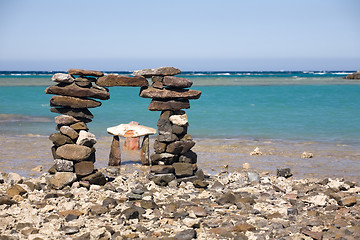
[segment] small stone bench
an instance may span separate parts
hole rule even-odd
[[[125,137],[130,137],[134,138],[144,136],[141,146],[140,153],[140,158],[143,165],[150,165],[149,156],[149,136],[157,133],[156,129],[140,125],[129,123],[131,124],[122,124],[112,127],[107,128],[107,132],[113,136],[113,138],[110,152],[108,166],[120,166],[121,164],[120,136]]]

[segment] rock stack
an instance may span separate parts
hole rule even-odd
[[[178,182],[183,181],[190,181],[199,180],[197,175],[201,175],[201,170],[198,172],[197,163],[197,155],[191,149],[195,144],[191,136],[187,133],[188,123],[187,115],[183,109],[190,109],[189,99],[197,99],[201,96],[201,91],[186,89],[192,86],[192,81],[187,79],[173,76],[182,72],[180,70],[172,67],[163,67],[155,69],[147,69],[136,71],[132,75],[151,78],[152,82],[152,86],[148,87],[142,87],[140,93],[140,97],[147,98],[153,98],[148,108],[151,111],[161,111],[160,117],[157,123],[158,131],[158,136],[154,143],[154,149],[155,153],[151,155],[151,172],[150,176],[155,183],[159,185],[166,186],[170,182],[174,180]]]
[[[108,90],[95,84],[99,77],[104,76],[103,72],[75,69],[70,69],[67,74],[61,73],[56,73],[51,79],[58,84],[48,87],[45,91],[46,94],[55,94],[50,100],[51,112],[61,114],[55,118],[58,132],[51,134],[49,138],[53,143],[52,152],[55,163],[51,172],[56,174],[48,179],[53,188],[59,189],[77,180],[81,180],[85,184],[97,184],[101,185],[106,183],[105,176],[99,171],[94,168],[95,156],[95,150],[94,145],[96,141],[94,134],[90,133],[86,124],[92,121],[93,115],[88,109],[101,106],[101,102],[94,100],[95,99],[106,100],[110,98]]]

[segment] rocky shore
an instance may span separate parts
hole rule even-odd
[[[206,185],[199,186],[190,182],[170,182],[168,187],[161,187],[148,179],[149,167],[143,166],[137,171],[125,174],[127,166],[105,168],[101,169],[108,181],[105,185],[90,185],[85,182],[68,183],[59,190],[52,189],[47,180],[49,176],[47,172],[36,178],[24,178],[14,173],[0,175],[0,239],[179,239],[350,239],[359,239],[360,235],[360,189],[355,183],[340,179],[321,179],[309,178],[297,180],[288,174],[275,176],[253,170],[248,167],[239,172],[228,173],[225,167],[221,173],[214,175],[203,175]]]

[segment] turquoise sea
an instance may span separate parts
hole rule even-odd
[[[360,183],[360,81],[343,79],[350,72],[184,72],[181,76],[191,79],[194,83],[192,88],[203,91],[200,99],[191,101],[191,108],[186,110],[190,125],[188,131],[196,141],[194,150],[198,155],[198,164],[207,173],[219,172],[226,163],[229,171],[241,171],[242,163],[249,162],[256,170],[274,173],[278,167],[290,167],[295,177],[343,177]],[[54,84],[51,80],[52,72],[0,72],[0,171],[16,172],[27,177],[35,173],[30,170],[39,165],[43,166],[45,171],[53,164],[48,136],[55,131],[54,117],[58,114],[51,113],[49,103],[51,96],[43,93],[47,87]],[[155,128],[160,113],[146,110],[151,100],[138,97],[140,88],[124,87],[111,87],[110,92],[110,99],[102,102],[102,106],[91,110],[94,116],[93,122],[89,123],[90,132],[94,133],[98,140],[96,147],[96,167],[101,168],[107,165],[111,139],[105,128],[132,121]],[[123,160],[125,165],[130,167],[131,171],[136,170],[137,156],[123,154]],[[249,153],[257,146],[263,152],[263,156],[250,156]],[[305,151],[314,153],[314,159],[302,159],[301,154]],[[114,72],[130,76],[131,72]]]
[[[191,101],[191,108],[187,110],[190,126],[189,131],[194,137],[219,138],[296,140],[305,141],[309,140],[360,145],[360,81],[342,79],[349,72],[186,72],[181,75],[190,79],[194,82],[193,89],[203,91],[200,99]],[[52,118],[57,115],[50,112],[49,100],[51,96],[44,93],[45,88],[54,84],[51,80],[52,73],[46,72],[2,72],[0,76],[0,134],[13,135],[33,134],[48,135],[54,131],[55,125]],[[102,101],[102,106],[92,110],[95,119],[89,125],[92,132],[99,136],[107,136],[106,128],[122,123],[126,123],[134,120],[142,124],[156,128],[156,123],[160,112],[152,112],[147,110],[150,99],[139,98],[139,88],[125,87],[112,87],[110,91],[110,100]],[[118,72],[127,76],[130,72]]]

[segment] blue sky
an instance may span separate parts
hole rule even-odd
[[[356,0],[248,0],[190,1],[108,0],[0,0],[0,70],[66,70],[73,67],[79,68],[105,70],[132,70],[162,66],[174,66],[186,70],[355,70],[360,69],[360,1]]]

